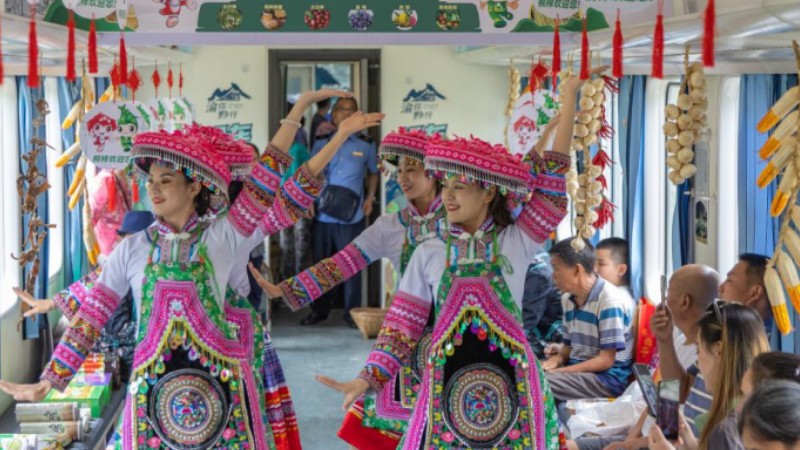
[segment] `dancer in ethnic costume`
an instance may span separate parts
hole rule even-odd
[[[267,235],[292,224],[311,205],[320,187],[317,176],[349,134],[380,123],[381,114],[355,115],[348,125],[340,128],[341,135],[294,175],[277,194],[280,177],[290,161],[279,148],[287,148],[303,110],[323,97],[340,93],[330,91],[304,94],[257,165],[228,214],[214,219],[205,213],[220,214],[227,206],[226,191],[232,175],[215,147],[194,133],[143,133],[136,137],[132,157],[136,167],[148,175],[148,191],[159,221],[144,232],[130,237],[115,250],[71,325],[39,383],[30,386],[0,382],[0,387],[19,400],[40,400],[51,387],[63,389],[81,365],[99,330],[129,287],[137,305],[138,331],[132,378],[120,426],[118,448],[246,448],[255,449],[276,448],[264,414],[264,399],[252,364],[255,334],[251,312],[225,303],[225,290],[237,255],[248,251]]]
[[[423,132],[401,129],[385,136],[379,148],[379,155],[386,173],[396,178],[410,205],[397,213],[383,215],[340,252],[276,286],[269,283],[251,266],[251,271],[259,283],[271,297],[283,297],[294,311],[306,306],[337,285],[345,281],[375,261],[385,257],[403,273],[415,249],[423,242],[437,235],[439,221],[444,215],[436,181],[426,176],[423,165],[424,151],[431,140],[438,140],[438,136],[432,138]],[[377,395],[360,398],[349,409],[338,435],[354,447],[363,450],[395,449],[405,429],[413,407],[414,399],[420,382],[409,364]],[[323,376],[322,382],[333,382]]]
[[[581,81],[569,77],[561,83],[564,106],[552,152],[529,151],[527,165],[504,149],[473,138],[432,144],[426,151],[425,166],[444,181],[442,194],[449,226],[439,239],[428,240],[415,250],[374,348],[359,378],[337,386],[345,395],[346,404],[370,388],[379,392],[411,358],[432,310],[435,319],[429,350],[419,354],[417,363],[424,375],[422,388],[400,449],[442,449],[493,448],[552,449],[563,447],[554,400],[539,362],[532,352],[522,327],[521,300],[527,266],[566,213],[565,174],[569,167],[575,96]],[[513,221],[510,210],[518,201],[524,201],[520,215]]]

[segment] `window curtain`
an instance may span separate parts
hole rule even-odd
[[[616,136],[618,142],[620,162],[623,172],[623,192],[624,232],[630,248],[629,257],[630,283],[635,298],[640,298],[644,290],[643,265],[644,245],[643,241],[644,231],[644,166],[645,132],[646,76],[637,75],[635,76],[624,76],[620,81],[620,88],[618,109],[619,117]]]
[[[673,234],[672,261],[673,265],[672,270],[674,271],[681,267],[694,261],[693,247],[694,231],[692,228],[692,201],[693,177],[676,187],[677,191],[677,197],[675,206],[676,210],[673,220]]]
[[[33,120],[39,115],[35,105],[38,100],[44,98],[44,92],[42,88],[36,88],[32,89],[27,86],[27,77],[15,77],[18,95],[18,150],[21,157],[30,150],[30,141],[33,137],[46,138],[44,121],[40,127],[34,128]],[[39,271],[33,289],[33,295],[37,298],[47,298],[47,278],[49,237],[47,238],[40,249],[39,256]],[[40,330],[47,327],[47,316],[41,314],[23,321],[23,339],[38,339],[40,335]],[[49,223],[46,196],[42,195],[38,200],[36,213],[45,223]],[[44,149],[39,153],[35,163],[39,172],[43,175],[47,176],[47,169],[46,152],[51,150]],[[30,215],[23,215],[20,219],[23,240],[27,237]],[[28,169],[28,163],[20,157],[19,166],[20,174],[24,174]],[[32,264],[27,264],[22,270],[23,283],[32,269]]]
[[[64,234],[64,263],[65,282],[68,286],[89,271],[88,258],[85,251],[82,237],[83,223],[82,213],[84,201],[82,198],[74,209],[65,211],[65,223],[61,229]],[[58,77],[58,92],[59,110],[61,115],[60,120],[62,122],[80,96],[80,89],[81,81],[79,80],[74,84],[69,82],[63,77]],[[65,175],[64,180],[64,191],[66,193],[74,178],[78,156],[64,166]],[[66,130],[62,135],[63,148],[67,149],[75,143],[75,136],[73,130]],[[67,197],[63,201],[68,202]]]
[[[790,88],[798,84],[797,75],[743,75],[741,79],[738,159],[739,163],[739,247],[741,252],[749,252],[763,254],[769,256],[773,254],[779,232],[780,221],[769,214],[769,207],[776,190],[779,179],[763,189],[756,187],[756,179],[766,164],[758,155],[758,151],[769,135],[758,133],[755,126],[771,106]],[[772,350],[794,352],[800,348],[800,333],[795,332],[786,336],[780,336],[776,329],[772,329]],[[797,312],[790,306],[790,318],[794,329],[799,324]]]

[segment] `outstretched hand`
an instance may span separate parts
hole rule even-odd
[[[364,380],[359,378],[346,382],[341,382],[329,377],[321,375],[317,375],[316,380],[326,386],[343,394],[345,397],[342,407],[345,412],[355,400],[365,393],[369,388],[369,384]]]
[[[351,135],[372,127],[380,125],[385,116],[383,113],[368,113],[356,112],[339,123],[337,132],[341,134],[345,138]]]
[[[251,274],[254,278],[256,282],[267,294],[268,298],[279,298],[283,296],[281,288],[277,285],[271,283],[264,278],[260,272],[252,263],[248,263],[248,267]]]
[[[321,90],[307,91],[301,94],[296,103],[305,109],[318,102],[324,100],[335,97],[344,98],[353,98],[353,93],[344,90],[328,89],[319,89]]]
[[[586,80],[581,80],[579,76],[578,76],[573,73],[561,81],[561,91],[562,95],[570,94],[574,95],[577,91],[583,84]],[[604,66],[593,67],[590,71],[590,76],[595,75],[601,74],[609,69],[609,65],[602,65]]]
[[[17,287],[13,288],[14,292],[23,302],[29,306],[28,310],[24,312],[23,316],[27,318],[40,314],[45,314],[55,308],[55,303],[49,299],[36,299],[29,293]]]
[[[34,384],[18,384],[0,380],[0,390],[13,397],[14,401],[39,402],[43,400],[52,387],[50,381],[44,380]]]

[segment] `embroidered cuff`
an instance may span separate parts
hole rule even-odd
[[[52,388],[60,392],[64,392],[66,388],[71,380],[71,376],[68,378],[61,378],[48,368],[45,372],[41,375],[40,380],[45,380],[50,381]]]
[[[375,392],[380,392],[383,388],[392,378],[380,367],[368,363],[362,370],[358,377],[366,381]]]
[[[304,278],[303,275],[310,276],[304,272],[279,283],[279,286],[282,292],[284,301],[290,308],[293,311],[298,311],[314,301],[309,295],[308,291],[301,280]],[[313,282],[312,286],[316,284]]]
[[[515,223],[519,226],[521,230],[536,242],[540,243],[546,241],[567,213],[566,208],[566,197],[561,196],[555,197],[551,197],[540,191],[535,191],[530,199],[526,204]]]
[[[236,200],[231,206],[227,216],[236,230],[243,235],[250,237],[267,211],[274,203],[275,196],[260,188],[253,181],[248,180]]]
[[[307,164],[303,164],[290,179],[285,182],[282,188],[282,192],[284,196],[298,207],[305,211],[308,211],[316,198],[318,197],[323,185],[322,180],[312,175]]]
[[[73,296],[68,288],[57,293],[52,299],[55,305],[67,319],[71,321],[74,316],[80,308],[80,305]]]
[[[282,151],[270,143],[260,157],[260,163],[265,165],[272,170],[281,174],[281,176],[286,172],[293,162],[293,157],[286,152]]]

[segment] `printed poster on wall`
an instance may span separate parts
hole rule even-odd
[[[81,147],[93,164],[102,169],[123,169],[128,165],[134,136],[141,131],[148,130],[147,122],[140,112],[139,105],[132,102],[105,102],[95,106],[87,113],[81,125],[80,134]]]
[[[216,0],[155,0],[151,1],[128,1],[127,31],[141,33],[162,33],[166,31],[180,33],[230,32],[265,33],[395,33],[400,35],[418,33],[551,33],[557,20],[562,31],[579,32],[585,16],[588,31],[610,28],[619,9],[623,24],[656,20],[658,0],[441,0],[408,0],[395,2],[388,0],[292,0],[259,2],[248,0],[224,2]],[[97,20],[98,31],[118,32],[116,5],[118,0],[71,0],[75,4],[76,26],[87,30],[93,13]],[[48,0],[39,9],[39,16],[46,21],[65,25],[69,14],[63,0]],[[6,0],[6,12],[26,16],[28,9],[17,0]],[[671,16],[670,1],[665,6],[665,17]]]

